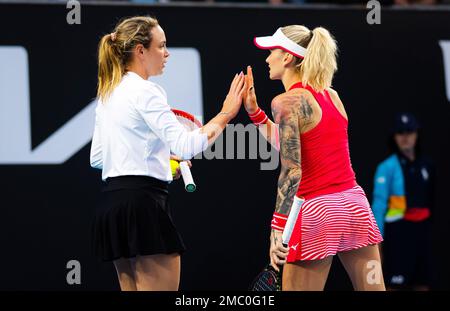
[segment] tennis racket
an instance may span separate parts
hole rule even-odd
[[[174,114],[179,122],[184,126],[186,130],[191,131],[195,130],[202,127],[202,123],[198,120],[192,115],[184,111],[176,109],[171,109]],[[185,191],[192,192],[196,190],[196,184],[195,184],[189,167],[186,161],[182,161],[178,164],[180,164],[180,169],[184,184],[185,184]]]
[[[282,270],[283,266],[279,266],[280,270],[278,273],[269,263],[257,276],[253,281],[249,289],[249,290],[254,291],[281,291],[282,285],[281,279],[282,274]],[[287,247],[290,239],[299,214],[301,209],[301,207],[305,200],[296,196],[295,195],[294,199],[282,236],[282,242],[285,247]]]

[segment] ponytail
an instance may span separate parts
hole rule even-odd
[[[97,96],[104,101],[106,99],[107,99],[114,89],[120,82],[124,71],[124,66],[118,53],[114,46],[114,34],[108,34],[103,36],[99,44],[98,51],[98,87]]]
[[[305,85],[310,85],[315,91],[322,91],[331,86],[333,77],[337,69],[337,63],[336,59],[337,51],[337,46],[335,40],[325,28],[318,27],[313,30],[312,38],[307,47],[307,51],[305,56],[298,67],[302,83]]]

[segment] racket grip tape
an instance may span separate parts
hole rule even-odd
[[[186,161],[182,161],[181,163],[180,161],[180,169],[181,173],[185,186],[186,191],[189,192],[193,192],[196,190],[196,186],[193,180],[193,178],[189,167]]]
[[[294,196],[294,200],[288,217],[286,223],[282,236],[282,243],[288,245],[292,234],[299,215],[301,208],[301,207],[304,202],[304,198],[300,198],[296,196]]]

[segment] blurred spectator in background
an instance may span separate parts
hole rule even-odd
[[[375,176],[372,208],[379,228],[384,238],[382,245],[383,265],[387,288],[393,290],[429,290],[432,281],[431,226],[430,219],[433,202],[435,185],[434,170],[431,160],[421,154],[418,142],[419,132],[419,125],[414,115],[407,113],[403,113],[396,116],[394,126],[394,132],[390,143],[393,154],[378,165]]]
[[[436,4],[440,1],[434,0],[395,0],[394,3],[398,5],[408,5],[413,4],[430,5]]]
[[[295,3],[299,1],[310,4],[341,4],[345,5],[352,4],[360,4],[365,6],[368,2],[368,0],[284,0],[285,3]],[[382,5],[408,5],[412,4],[431,5],[437,4],[443,1],[438,0],[377,0]]]
[[[332,4],[351,5],[360,4],[361,6],[365,6],[369,0],[77,0],[81,3],[92,2],[123,2],[140,3],[144,4],[177,2],[210,3],[265,3],[277,5],[278,4]],[[450,4],[450,0],[378,0],[381,5],[425,5],[446,4]],[[46,0],[49,2],[63,2],[65,3],[69,0]],[[7,2],[21,2],[25,0],[7,0]],[[29,2],[33,2],[33,0],[28,0]]]
[[[156,3],[167,3],[186,2],[201,3],[199,2],[208,3],[243,3],[241,4],[250,3],[265,3],[277,5],[278,4],[331,4],[352,5],[359,4],[366,7],[368,0],[104,0],[110,2],[126,2],[147,4]],[[450,4],[450,0],[378,0],[381,5],[411,5],[416,4],[423,5],[446,4]],[[93,1],[101,3],[103,0],[78,0],[80,3]],[[51,2],[66,2],[69,0],[47,0]],[[9,0],[9,2],[14,2],[14,0]]]

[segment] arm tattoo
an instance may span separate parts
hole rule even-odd
[[[278,239],[276,235],[275,234],[275,230],[272,229],[271,232],[271,239],[274,244],[276,244],[278,241]]]
[[[311,106],[309,103],[307,98],[302,94],[301,96],[300,94],[300,116],[303,122],[302,122],[304,126],[307,125],[311,124],[313,120],[313,111]]]
[[[282,109],[274,109],[273,113],[276,120],[280,120],[279,127],[280,148],[281,170],[278,183],[277,197],[275,211],[285,215],[289,214],[291,207],[301,179],[301,164],[299,116],[300,113],[298,103],[291,105]],[[312,114],[312,110],[302,106],[302,107],[307,113]],[[284,110],[283,115],[280,117],[280,110]]]

